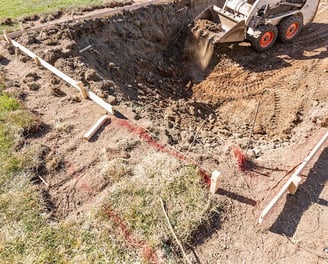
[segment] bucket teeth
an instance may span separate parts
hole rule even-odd
[[[201,36],[205,38],[208,38],[209,37],[209,33],[206,31],[202,31],[202,32]]]

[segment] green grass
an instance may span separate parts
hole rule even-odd
[[[0,31],[7,30],[8,32],[19,29],[17,20],[26,17],[34,15],[40,15],[40,16],[53,13],[58,11],[62,11],[80,8],[92,6],[97,6],[110,1],[98,0],[32,0],[28,1],[22,0],[10,0],[12,1],[4,0],[0,0],[0,21],[7,18],[11,18],[14,24],[10,25],[0,25]],[[119,1],[123,2],[126,0],[119,0]]]
[[[161,183],[158,176],[149,178],[150,175],[145,175],[145,179],[127,180],[121,183],[117,189],[111,193],[108,202],[114,210],[116,210],[129,224],[136,234],[144,240],[149,242],[153,246],[158,247],[165,241],[171,237],[169,229],[164,217],[164,213],[161,208],[160,201],[160,196],[166,204],[169,216],[177,234],[183,242],[188,242],[192,233],[206,217],[208,211],[206,210],[209,199],[209,193],[203,182],[202,178],[194,167],[187,166],[183,166],[175,173],[174,178],[161,179]]]
[[[134,260],[140,259],[138,252],[129,247],[110,223],[104,223],[97,210],[90,214],[90,217],[82,220],[70,221],[47,222],[47,216],[42,202],[38,192],[30,182],[30,177],[25,169],[31,160],[29,150],[23,149],[15,152],[15,138],[23,136],[21,131],[35,124],[36,119],[28,112],[24,108],[16,99],[0,90],[0,190],[0,263],[130,263]],[[113,244],[113,235],[116,239]]]
[[[61,221],[50,224],[46,222],[44,215],[41,214],[42,210],[38,195],[28,182],[23,183],[23,179],[20,179],[20,185],[8,192],[0,194],[0,219],[1,223],[0,232],[0,259],[1,263],[129,263],[138,258],[138,253],[129,248],[124,241],[119,239],[119,234],[115,231],[114,227],[103,223],[98,218],[94,217],[80,221]],[[116,233],[115,244],[113,241],[112,236]]]
[[[38,120],[26,112],[21,106],[18,101],[8,95],[0,90],[0,171],[0,183],[3,183],[11,177],[11,175],[20,170],[24,167],[27,157],[23,157],[18,153],[14,152],[14,148],[18,140],[22,135],[24,131],[29,130],[37,124]],[[0,191],[2,188],[4,186],[0,186]]]
[[[208,220],[213,209],[207,188],[204,184],[202,177],[195,167],[181,164],[171,157],[158,153],[149,152],[133,171],[134,178],[126,178],[118,183],[108,196],[105,203],[125,220],[135,235],[150,246],[157,249],[161,249],[167,261],[174,261],[175,257],[170,246],[172,244],[176,246],[175,241],[165,219],[164,213],[161,207],[160,198],[164,201],[170,221],[179,239],[184,243],[190,242],[192,233]],[[104,218],[110,221],[113,221],[112,217]]]
[[[28,1],[22,0],[10,0],[12,1],[4,0],[0,0],[0,7],[1,5],[0,14],[0,18],[12,18],[14,19],[32,15],[36,15],[41,14],[48,13],[62,9],[66,9],[74,7],[85,6],[89,5],[100,4],[105,1],[99,0],[32,0]]]

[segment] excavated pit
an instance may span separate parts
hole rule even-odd
[[[81,81],[94,92],[119,108],[124,107],[131,108],[134,113],[134,119],[148,119],[152,121],[153,131],[161,139],[183,151],[189,150],[203,151],[208,148],[216,149],[225,144],[223,140],[228,140],[243,147],[247,146],[250,130],[252,130],[253,141],[250,147],[266,148],[269,142],[273,146],[289,144],[297,126],[304,120],[310,119],[321,120],[324,114],[313,116],[309,115],[311,108],[319,106],[312,103],[320,100],[320,105],[326,103],[326,99],[320,91],[324,81],[319,78],[316,85],[312,85],[311,72],[319,66],[320,61],[314,61],[309,64],[302,63],[305,51],[319,50],[325,46],[327,41],[321,36],[328,31],[326,25],[318,23],[305,28],[297,41],[291,47],[279,43],[268,53],[257,53],[250,49],[249,43],[216,45],[206,70],[201,70],[191,58],[186,41],[190,32],[188,26],[199,13],[211,3],[211,1],[179,1],[174,3],[167,3],[152,5],[131,11],[125,11],[111,17],[60,25],[37,33],[30,33],[22,37],[19,41],[35,50],[43,58],[74,78]],[[205,47],[201,46],[195,48],[206,57],[206,51],[202,52]],[[254,127],[250,127],[257,111],[258,113]],[[294,95],[290,104],[290,94]]]
[[[104,18],[57,26],[39,33],[31,33],[22,37],[20,41],[34,50],[44,59],[69,75],[82,82],[101,97],[117,106],[121,105],[132,106],[135,113],[135,119],[150,118],[156,123],[161,123],[161,119],[165,119],[169,129],[174,127],[191,130],[197,129],[197,124],[210,115],[214,118],[217,102],[204,102],[193,99],[192,85],[196,82],[200,82],[206,74],[194,64],[185,48],[186,38],[189,32],[187,26],[193,19],[196,14],[209,5],[210,1],[192,4],[188,1],[180,1],[176,3],[158,4],[131,11],[126,11],[108,18]],[[166,132],[169,143],[174,144],[181,140],[180,132],[175,131],[176,136]]]

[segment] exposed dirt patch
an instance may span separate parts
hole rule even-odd
[[[290,45],[279,43],[269,52],[260,54],[253,51],[247,43],[215,46],[207,69],[203,70],[193,64],[185,50],[187,24],[209,3],[180,2],[160,4],[121,13],[113,17],[59,25],[43,31],[22,36],[18,41],[69,75],[82,82],[97,94],[113,104],[130,122],[144,128],[163,145],[176,153],[180,153],[209,172],[215,169],[221,170],[223,177],[217,199],[225,205],[225,212],[215,228],[208,228],[208,232],[195,232],[195,244],[200,263],[295,263],[324,263],[328,257],[322,252],[327,245],[327,203],[328,198],[327,179],[327,144],[309,171],[304,172],[304,182],[296,196],[288,197],[269,217],[264,226],[257,226],[257,219],[262,209],[279,188],[272,188],[280,178],[301,162],[327,129],[328,101],[327,85],[328,77],[328,38],[327,1],[322,1],[315,21],[304,28],[299,38]],[[23,55],[17,60],[6,52],[2,52],[6,58],[1,61],[8,73],[8,85],[17,92],[29,109],[39,115],[48,128],[39,138],[26,138],[28,144],[43,146],[36,160],[36,169],[48,184],[42,188],[52,216],[59,218],[82,213],[85,206],[89,206],[101,199],[103,191],[116,183],[105,175],[119,159],[123,165],[117,178],[131,176],[128,168],[142,162],[142,158],[149,150],[149,142],[144,138],[131,133],[116,116],[90,143],[82,143],[81,138],[87,127],[91,126],[104,113],[90,101],[81,100],[74,91],[60,80],[39,68],[29,59]],[[251,171],[241,172],[232,149],[239,147],[245,150],[246,146],[255,164]],[[252,128],[252,137],[249,145],[249,136]]]

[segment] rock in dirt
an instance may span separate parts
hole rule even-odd
[[[186,131],[182,131],[181,133],[181,137],[182,143],[192,143],[194,139],[194,137],[190,132]]]
[[[39,17],[38,15],[29,15],[31,16],[26,16],[21,19],[20,22],[35,21],[36,21],[40,18]]]
[[[51,93],[52,95],[58,97],[62,97],[66,96],[66,93],[61,90],[58,88],[54,87],[53,89],[52,87]]]
[[[60,48],[54,48],[56,49],[46,50],[43,56],[43,59],[48,62],[48,63],[53,64],[60,58],[64,58],[65,56],[65,55]]]
[[[48,146],[44,145],[41,145],[36,154],[34,161],[34,162],[29,169],[37,175],[44,175],[47,173],[46,162],[47,155],[49,154],[51,150]]]
[[[24,83],[27,83],[34,82],[41,78],[38,74],[34,72],[31,72],[27,74],[23,80]]]
[[[119,90],[119,89],[115,83],[109,80],[104,80],[94,83],[92,86],[92,90],[100,96],[104,98],[107,98],[108,95],[115,95],[115,91]]]
[[[255,158],[259,158],[263,153],[261,149],[259,148],[254,148],[252,151]]]
[[[0,20],[0,25],[4,25],[9,26],[13,25],[13,22],[11,18],[5,18]]]
[[[52,77],[50,82],[51,82],[52,85],[59,85],[61,83],[61,79],[60,79],[56,77]]]
[[[36,91],[40,89],[41,87],[41,85],[40,84],[35,82],[30,82],[32,83],[28,83],[27,85],[31,91]]]
[[[20,59],[23,63],[25,63],[30,60],[32,59],[28,56],[24,54],[21,54]]]
[[[15,53],[15,47],[12,45],[8,45],[8,51],[10,55],[14,55]]]
[[[39,42],[36,37],[37,37],[35,33],[36,32],[33,32],[29,34],[23,34],[20,39],[21,44],[25,46],[31,45],[35,43],[39,43]]]
[[[108,96],[107,98],[107,102],[112,105],[118,105],[118,101],[116,97],[114,96]]]
[[[49,46],[54,46],[58,44],[58,41],[56,39],[50,38],[46,40],[45,39],[44,43]]]
[[[72,103],[77,103],[81,102],[81,98],[78,96],[72,96],[68,98],[68,101]]]
[[[100,77],[94,69],[88,69],[84,74],[85,80],[88,81],[93,81],[97,82],[102,80],[101,79]]]
[[[321,126],[327,128],[328,126],[328,117],[326,117],[322,120],[321,125]]]

